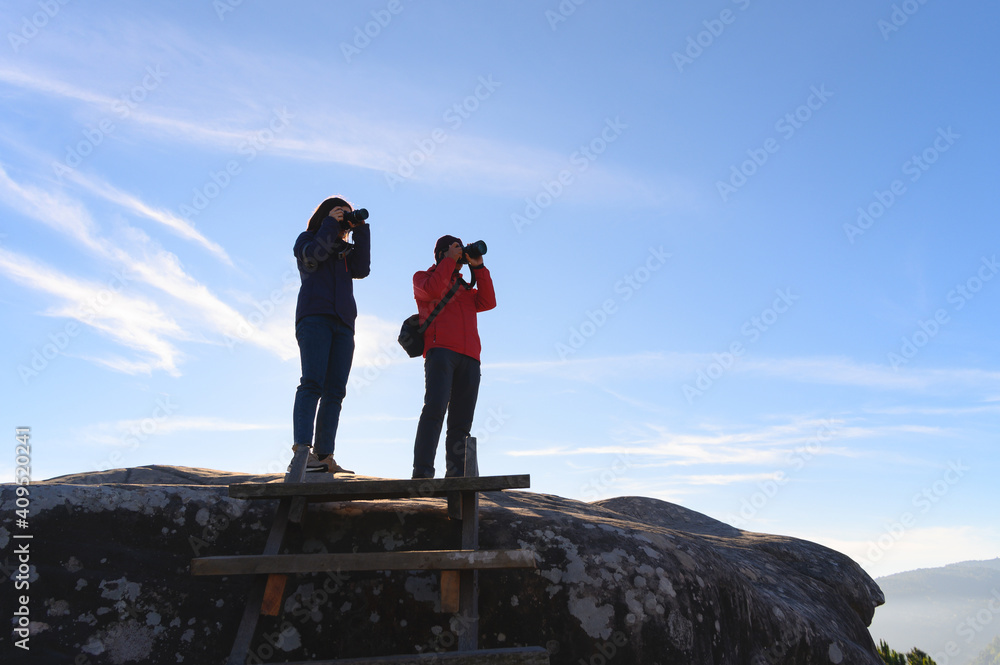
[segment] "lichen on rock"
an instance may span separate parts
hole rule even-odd
[[[621,497],[589,504],[528,491],[482,494],[480,544],[483,549],[527,548],[534,552],[538,569],[480,571],[480,643],[484,648],[545,645],[554,665],[601,660],[611,665],[740,663],[776,665],[881,664],[866,628],[883,597],[875,583],[849,558],[823,546],[789,537],[745,532],[674,504],[642,497]],[[82,654],[90,664],[223,662],[231,645],[251,581],[246,577],[191,577],[188,564],[193,557],[261,553],[277,503],[229,499],[225,482],[273,480],[195,469],[149,467],[61,479],[33,485],[33,596],[39,598],[34,618],[45,623],[31,644],[51,664],[74,663]],[[261,617],[251,656],[263,661],[337,658],[453,650],[466,624],[461,617],[440,614],[439,576],[434,572],[322,573],[291,576],[279,617]],[[457,525],[448,519],[443,498],[309,505],[303,527],[289,530],[286,551],[368,552],[413,549],[449,549],[459,545]],[[14,491],[7,485],[0,495],[3,514],[12,514]],[[9,595],[3,596],[0,610],[11,616]]]

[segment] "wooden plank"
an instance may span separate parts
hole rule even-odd
[[[470,436],[465,439],[464,452],[463,471],[462,476],[467,477],[479,477],[477,449],[477,438]],[[458,520],[462,519],[463,510],[462,507],[462,492],[454,490],[447,493],[447,510],[449,518],[454,520]]]
[[[297,446],[293,448],[293,458],[289,468],[284,479],[284,483],[302,482],[305,474],[310,448],[305,446]]]
[[[461,570],[460,575],[460,589],[459,612],[463,618],[463,630],[458,634],[458,651],[473,651],[478,649],[479,623],[478,598],[478,570]],[[478,493],[467,491],[461,493],[462,513],[462,549],[476,551],[479,545]]]
[[[446,496],[449,491],[498,491],[530,487],[530,474],[501,476],[463,477],[406,480],[402,479],[376,480],[341,480],[321,482],[293,483],[242,483],[229,486],[229,497],[245,499],[271,499],[289,496],[304,496],[313,501],[338,501],[436,497]]]
[[[330,660],[318,660],[293,663],[288,663],[284,665],[434,665],[439,663],[445,665],[550,665],[548,651],[541,647],[514,648],[481,650],[465,652],[447,652],[412,655],[378,656],[374,657]]]
[[[453,614],[459,612],[460,608],[460,571],[446,570],[441,572],[440,578],[441,592],[441,613]]]
[[[462,493],[457,491],[449,491],[447,494],[447,514],[450,520],[461,520],[462,512]]]
[[[306,448],[306,454],[299,458],[299,448],[295,448],[296,452],[287,474],[284,479],[284,483],[300,483],[304,480],[310,448]],[[307,503],[305,499],[301,497],[296,497],[292,503],[289,512],[289,521],[297,524],[301,524]]]
[[[462,535],[461,545],[463,550],[478,550],[479,546],[479,508],[478,493],[473,491],[465,491],[460,494],[462,501],[461,500],[462,512],[461,516],[462,522]]]
[[[277,616],[280,611],[288,576],[283,574],[273,574],[268,576],[266,586],[261,604],[260,614],[267,616]]]
[[[335,571],[426,570],[450,570],[536,568],[534,553],[530,550],[434,550],[428,551],[401,551],[397,552],[248,555],[206,557],[191,559],[191,572],[195,575],[224,575],[278,573],[305,573]]]
[[[245,665],[269,582],[268,578],[259,577],[253,581],[233,646],[227,661],[227,665]],[[284,497],[279,503],[264,551],[264,555],[276,555],[282,544],[293,499]],[[300,482],[304,476],[310,448],[302,446],[295,450],[289,471],[285,477],[285,482]],[[272,582],[272,594],[283,594],[285,576]]]
[[[466,439],[465,471],[464,474],[467,477],[479,477],[478,456],[478,447],[477,438],[471,436]]]
[[[289,520],[291,523],[302,524],[304,517],[306,507],[308,502],[305,497],[295,496],[290,509]]]

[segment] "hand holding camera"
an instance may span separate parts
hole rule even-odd
[[[362,223],[369,217],[369,213],[367,209],[361,208],[354,210],[350,210],[339,206],[334,208],[329,212],[329,216],[336,220],[342,230],[349,230]]]
[[[471,266],[479,266],[483,264],[483,255],[487,253],[487,246],[484,241],[480,240],[463,247],[460,243],[456,242],[451,245],[446,255],[456,261],[458,266],[467,263]]]
[[[360,208],[356,210],[338,211],[342,213],[338,221],[343,230],[349,230],[360,224],[364,224],[369,215],[368,209]]]
[[[465,262],[472,266],[477,267],[483,264],[483,257],[487,252],[487,246],[484,241],[480,240],[463,247],[463,259],[459,262]]]

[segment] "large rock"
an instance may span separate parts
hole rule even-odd
[[[550,651],[552,664],[660,664],[745,663],[755,665],[842,663],[882,665],[866,627],[884,597],[874,581],[846,556],[805,540],[742,531],[674,504],[642,497],[622,497],[589,504],[530,491],[482,494],[480,540],[482,549],[529,548],[537,553],[538,570],[480,571],[480,644],[483,648],[542,645]],[[13,648],[10,633],[0,634],[0,649],[21,662],[53,664],[223,663],[243,610],[249,577],[190,577],[188,566],[192,556],[262,553],[276,502],[231,500],[220,483],[280,480],[279,476],[256,477],[170,467],[148,467],[68,477],[31,485],[30,527],[16,531],[30,534],[30,589],[11,593],[7,586],[0,602],[3,616],[14,616],[16,594],[30,595],[31,652]],[[282,616],[261,619],[250,659],[268,662],[451,650],[464,626],[454,616],[440,614],[438,574],[427,572],[293,575],[288,584]],[[423,499],[310,505],[303,528],[290,529],[287,551],[373,551],[457,548],[456,524],[448,521],[443,499]],[[7,484],[2,491],[0,546],[5,554],[5,575],[16,575],[14,526],[15,488]]]

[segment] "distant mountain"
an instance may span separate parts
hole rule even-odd
[[[910,571],[875,579],[886,597],[886,604],[877,609],[870,631],[875,641],[884,640],[897,651],[908,651],[915,646],[931,655],[938,665],[974,665],[980,665],[979,656],[1000,634],[1000,558],[990,560],[955,563],[942,567]],[[983,662],[994,665],[987,652]]]
[[[998,636],[972,661],[971,665],[1000,665],[1000,636]]]

